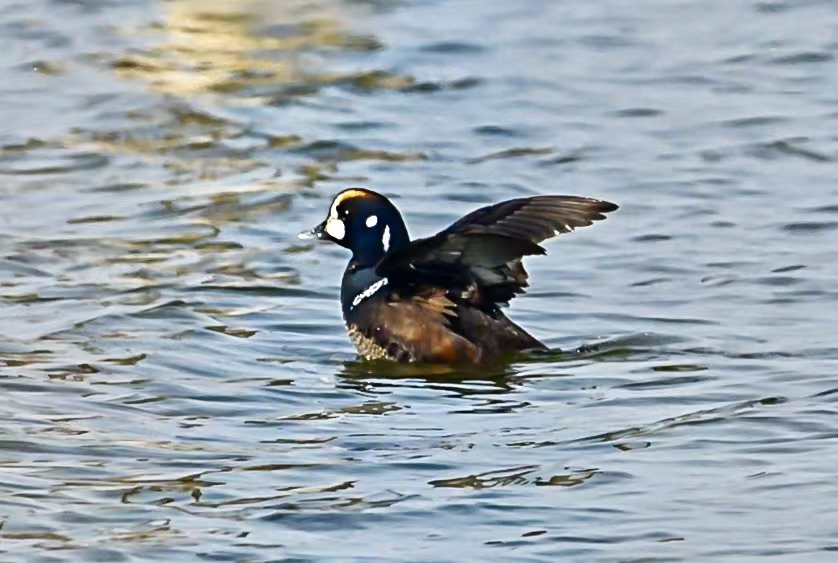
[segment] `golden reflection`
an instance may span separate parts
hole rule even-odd
[[[380,46],[375,39],[350,32],[347,24],[351,19],[351,7],[335,0],[225,0],[178,0],[162,4],[163,16],[153,31],[162,35],[162,43],[148,50],[123,56],[112,64],[118,73],[125,77],[145,80],[157,91],[182,97],[193,96],[197,94],[229,92],[281,84],[303,84],[311,82],[311,75],[320,73],[315,52],[326,50],[373,50]]]

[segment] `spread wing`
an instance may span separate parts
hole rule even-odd
[[[477,306],[488,308],[507,302],[516,295],[524,292],[528,284],[528,275],[520,261],[523,256],[546,253],[539,243],[558,234],[569,232],[605,218],[605,214],[616,210],[618,206],[609,202],[577,196],[538,196],[509,200],[473,211],[434,236],[414,241],[385,255],[376,267],[376,274],[389,278],[391,287],[404,288],[432,285],[460,293],[460,297]]]

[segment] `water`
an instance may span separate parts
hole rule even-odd
[[[9,0],[0,16],[0,177],[0,558],[4,561],[724,561],[832,561],[838,552],[836,322],[838,262],[838,135],[838,11],[831,1],[482,2],[475,0],[123,1]],[[622,206],[609,220],[548,243],[549,257],[529,260],[533,291],[512,306],[510,315],[554,348],[595,348],[473,370],[370,365],[357,361],[341,324],[337,296],[344,251],[300,243],[293,234],[321,220],[336,190],[360,184],[388,193],[405,212],[413,235],[429,235],[478,205],[524,194],[569,193],[606,198]]]

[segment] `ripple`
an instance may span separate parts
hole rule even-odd
[[[770,59],[770,64],[783,65],[819,64],[820,63],[831,62],[834,58],[831,53],[810,51],[808,52],[800,52],[781,56]]]
[[[774,273],[785,273],[789,272],[802,270],[807,268],[807,266],[802,264],[795,264],[797,265],[792,265],[780,267],[770,270]]]
[[[732,149],[717,150],[715,149],[702,151],[701,157],[708,161],[723,161],[733,157],[746,156],[762,160],[771,161],[790,157],[818,163],[832,162],[834,158],[829,154],[817,149],[805,145],[809,144],[809,139],[803,138],[796,138],[792,139],[784,139],[750,144]]]
[[[736,129],[749,128],[756,128],[786,124],[790,120],[784,116],[774,116],[768,115],[766,116],[751,116],[734,119],[724,122],[724,126]]]
[[[631,239],[635,242],[648,243],[660,242],[665,241],[672,240],[672,236],[667,234],[650,233],[636,236]]]
[[[656,108],[636,107],[634,108],[627,108],[619,110],[613,113],[614,117],[625,118],[647,118],[656,117],[664,114],[665,112]]]
[[[75,2],[11,2],[0,16],[8,47],[0,56],[3,128],[0,144],[0,400],[3,552],[6,560],[447,560],[648,560],[803,559],[832,548],[828,514],[833,514],[835,380],[833,220],[838,210],[832,168],[835,158],[833,45],[825,3],[719,3],[713,11],[691,3],[662,3],[654,13],[612,2],[607,10],[581,3],[422,2],[306,0]],[[297,244],[288,236],[323,218],[331,193],[358,183],[392,194],[419,238],[478,206],[538,192],[598,195],[621,204],[624,215],[554,242],[548,259],[526,261],[535,291],[511,304],[510,317],[548,342],[550,349],[482,366],[421,366],[359,361],[344,332],[337,295],[347,255],[342,248]],[[804,34],[779,33],[790,9]],[[731,33],[703,33],[741,20],[753,16]]]
[[[443,41],[426,45],[421,48],[422,51],[430,53],[439,54],[468,55],[478,54],[484,51],[485,47],[471,42],[453,41]]]
[[[421,81],[407,87],[402,90],[406,93],[434,93],[442,91],[456,91],[473,89],[483,85],[484,81],[476,77],[465,77],[460,79],[450,80]]]
[[[491,160],[517,158],[525,156],[539,156],[553,153],[555,150],[549,147],[541,148],[516,147],[473,158],[468,161],[469,164],[477,164]]]
[[[838,228],[838,222],[834,221],[823,221],[819,222],[815,221],[807,221],[805,222],[789,223],[783,226],[782,230],[790,233],[799,234],[817,233],[825,231],[831,231]]]
[[[476,127],[472,130],[476,135],[492,137],[511,138],[519,137],[521,134],[513,128],[506,127],[495,125],[484,125],[482,126]]]
[[[72,152],[59,148],[49,149],[45,148],[35,151],[36,155],[32,155],[27,151],[22,153],[16,152],[0,154],[0,175],[46,175],[61,174],[79,171],[94,170],[108,165],[109,159],[103,155],[83,152]]]
[[[343,142],[331,140],[322,140],[313,142],[293,149],[293,152],[303,154],[321,161],[337,161],[341,162],[359,160],[377,160],[389,162],[402,162],[418,160],[424,160],[428,157],[423,154],[400,154],[377,150],[362,149]]]

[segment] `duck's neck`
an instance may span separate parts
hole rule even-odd
[[[388,251],[405,247],[410,243],[409,235],[402,221],[395,224],[389,224],[378,232],[379,236],[368,237],[364,244],[356,245],[354,249],[353,256],[345,270],[341,287],[341,301],[345,320],[352,310],[361,302],[372,295],[365,292],[378,291],[382,286],[387,284],[387,280],[383,280],[375,271],[375,267]]]
[[[341,285],[341,296],[342,312],[345,320],[347,319],[350,312],[355,306],[355,300],[366,290],[370,287],[381,281],[380,277],[376,275],[374,268],[353,268],[352,262],[345,271]]]

